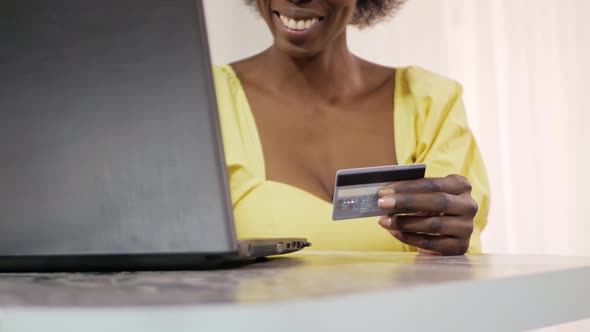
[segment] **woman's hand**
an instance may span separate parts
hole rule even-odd
[[[465,177],[458,175],[451,175],[444,178],[428,178],[394,183],[383,188],[380,192],[379,206],[384,210],[388,211],[389,215],[381,218],[378,223],[386,229],[397,239],[402,242],[419,248],[420,252],[443,255],[460,255],[465,254],[469,247],[470,239],[474,226],[473,222],[479,206],[471,196],[471,184]],[[395,215],[402,213],[408,215]]]

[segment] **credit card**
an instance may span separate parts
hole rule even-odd
[[[388,214],[378,206],[378,192],[384,187],[394,182],[412,180],[423,178],[425,177],[426,164],[411,164],[409,165],[400,165],[347,169],[339,170],[336,175],[333,202],[333,220],[341,220],[381,216]]]

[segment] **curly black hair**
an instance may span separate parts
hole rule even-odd
[[[350,24],[359,28],[363,28],[368,27],[387,19],[396,13],[407,0],[357,0],[356,10],[350,23]],[[255,6],[255,0],[245,0],[246,4],[251,6]]]

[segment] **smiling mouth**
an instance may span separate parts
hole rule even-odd
[[[298,31],[305,31],[310,29],[316,24],[320,21],[325,18],[320,16],[318,17],[303,19],[298,19],[287,16],[280,13],[274,10],[274,13],[280,20],[285,27],[291,30]]]

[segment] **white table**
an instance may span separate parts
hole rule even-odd
[[[106,274],[0,274],[0,331],[233,331],[508,331],[519,331],[590,318],[590,258],[505,255],[471,255],[459,257],[443,257],[398,253],[338,253],[305,252],[228,270],[204,271],[152,272]]]

